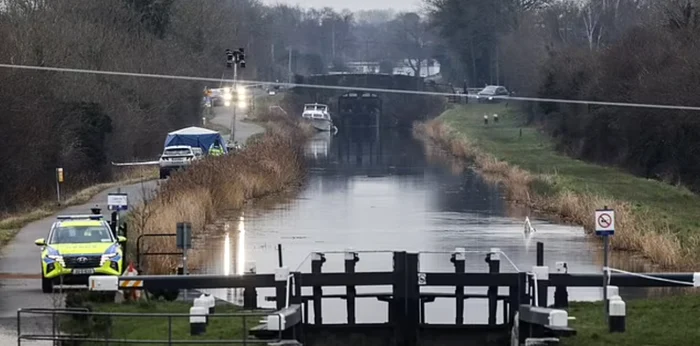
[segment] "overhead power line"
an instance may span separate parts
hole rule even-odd
[[[149,78],[193,81],[218,83],[222,81],[222,78],[211,78],[203,77],[140,73],[81,69],[7,64],[0,64],[0,68],[31,70],[71,73],[76,73],[117,76]],[[392,89],[342,86],[308,84],[247,80],[237,80],[236,82],[240,84],[252,85],[255,84],[260,85],[279,86],[348,91],[349,90],[367,92],[388,93],[453,97],[477,98],[474,94],[457,94],[442,92],[438,92]],[[700,111],[700,107],[691,106],[617,102],[584,100],[526,97],[508,96],[493,96],[493,99],[498,99],[531,102],[542,102],[572,104],[594,105],[639,108],[645,108],[671,110],[679,110]],[[234,80],[223,80],[229,82],[234,82]]]

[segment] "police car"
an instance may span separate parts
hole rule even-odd
[[[126,241],[126,237],[116,236],[109,224],[104,219],[102,215],[71,215],[67,216],[58,216],[57,221],[53,223],[47,238],[36,239],[35,244],[41,247],[42,289],[43,293],[51,293],[55,284],[76,285],[87,285],[91,275],[120,275],[123,271],[123,251],[122,246]]]

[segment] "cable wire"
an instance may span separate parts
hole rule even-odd
[[[217,78],[140,73],[112,71],[106,71],[70,68],[52,67],[6,64],[0,64],[0,68],[46,71],[76,73],[134,77],[138,77],[162,79],[169,79],[220,83],[223,79]],[[307,84],[299,83],[275,82],[248,80],[240,80],[234,82],[248,85],[255,84],[274,86],[299,87],[318,89],[339,90],[346,91],[350,90],[355,91],[389,93],[420,95],[453,97],[472,98],[477,98],[477,95],[469,94],[458,94],[442,92],[436,92],[394,89],[341,86]],[[603,101],[544,98],[528,97],[506,96],[493,96],[489,98],[500,100],[507,100],[531,102],[540,102],[593,105],[673,110],[681,110],[700,111],[700,107],[691,106],[617,102]],[[227,79],[224,81],[233,83],[234,81]]]
[[[610,281],[611,275],[609,275],[610,271],[628,275],[639,277],[651,280],[676,284],[692,286],[695,286],[694,283],[690,282],[676,280],[661,278],[643,274],[625,271],[623,270],[607,267],[602,268],[608,272],[608,285],[610,285]]]

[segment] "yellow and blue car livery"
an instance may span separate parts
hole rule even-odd
[[[94,275],[121,275],[123,271],[123,251],[120,244],[127,240],[123,237],[116,237],[108,223],[102,219],[100,215],[88,215],[84,216],[59,216],[59,221],[54,223],[46,239],[37,239],[35,244],[42,247],[41,255],[42,275],[42,292],[51,293],[55,284],[82,284],[87,285],[89,276]]]

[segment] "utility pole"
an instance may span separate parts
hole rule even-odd
[[[335,21],[333,21],[332,24],[332,59],[335,59],[336,57],[336,48],[335,25]]]
[[[289,47],[288,67],[288,83],[291,84],[292,82],[292,47]]]
[[[277,78],[275,68],[276,64],[275,53],[275,47],[274,43],[272,44],[271,45],[271,51],[270,70],[270,77],[269,75],[270,80],[275,79]]]

